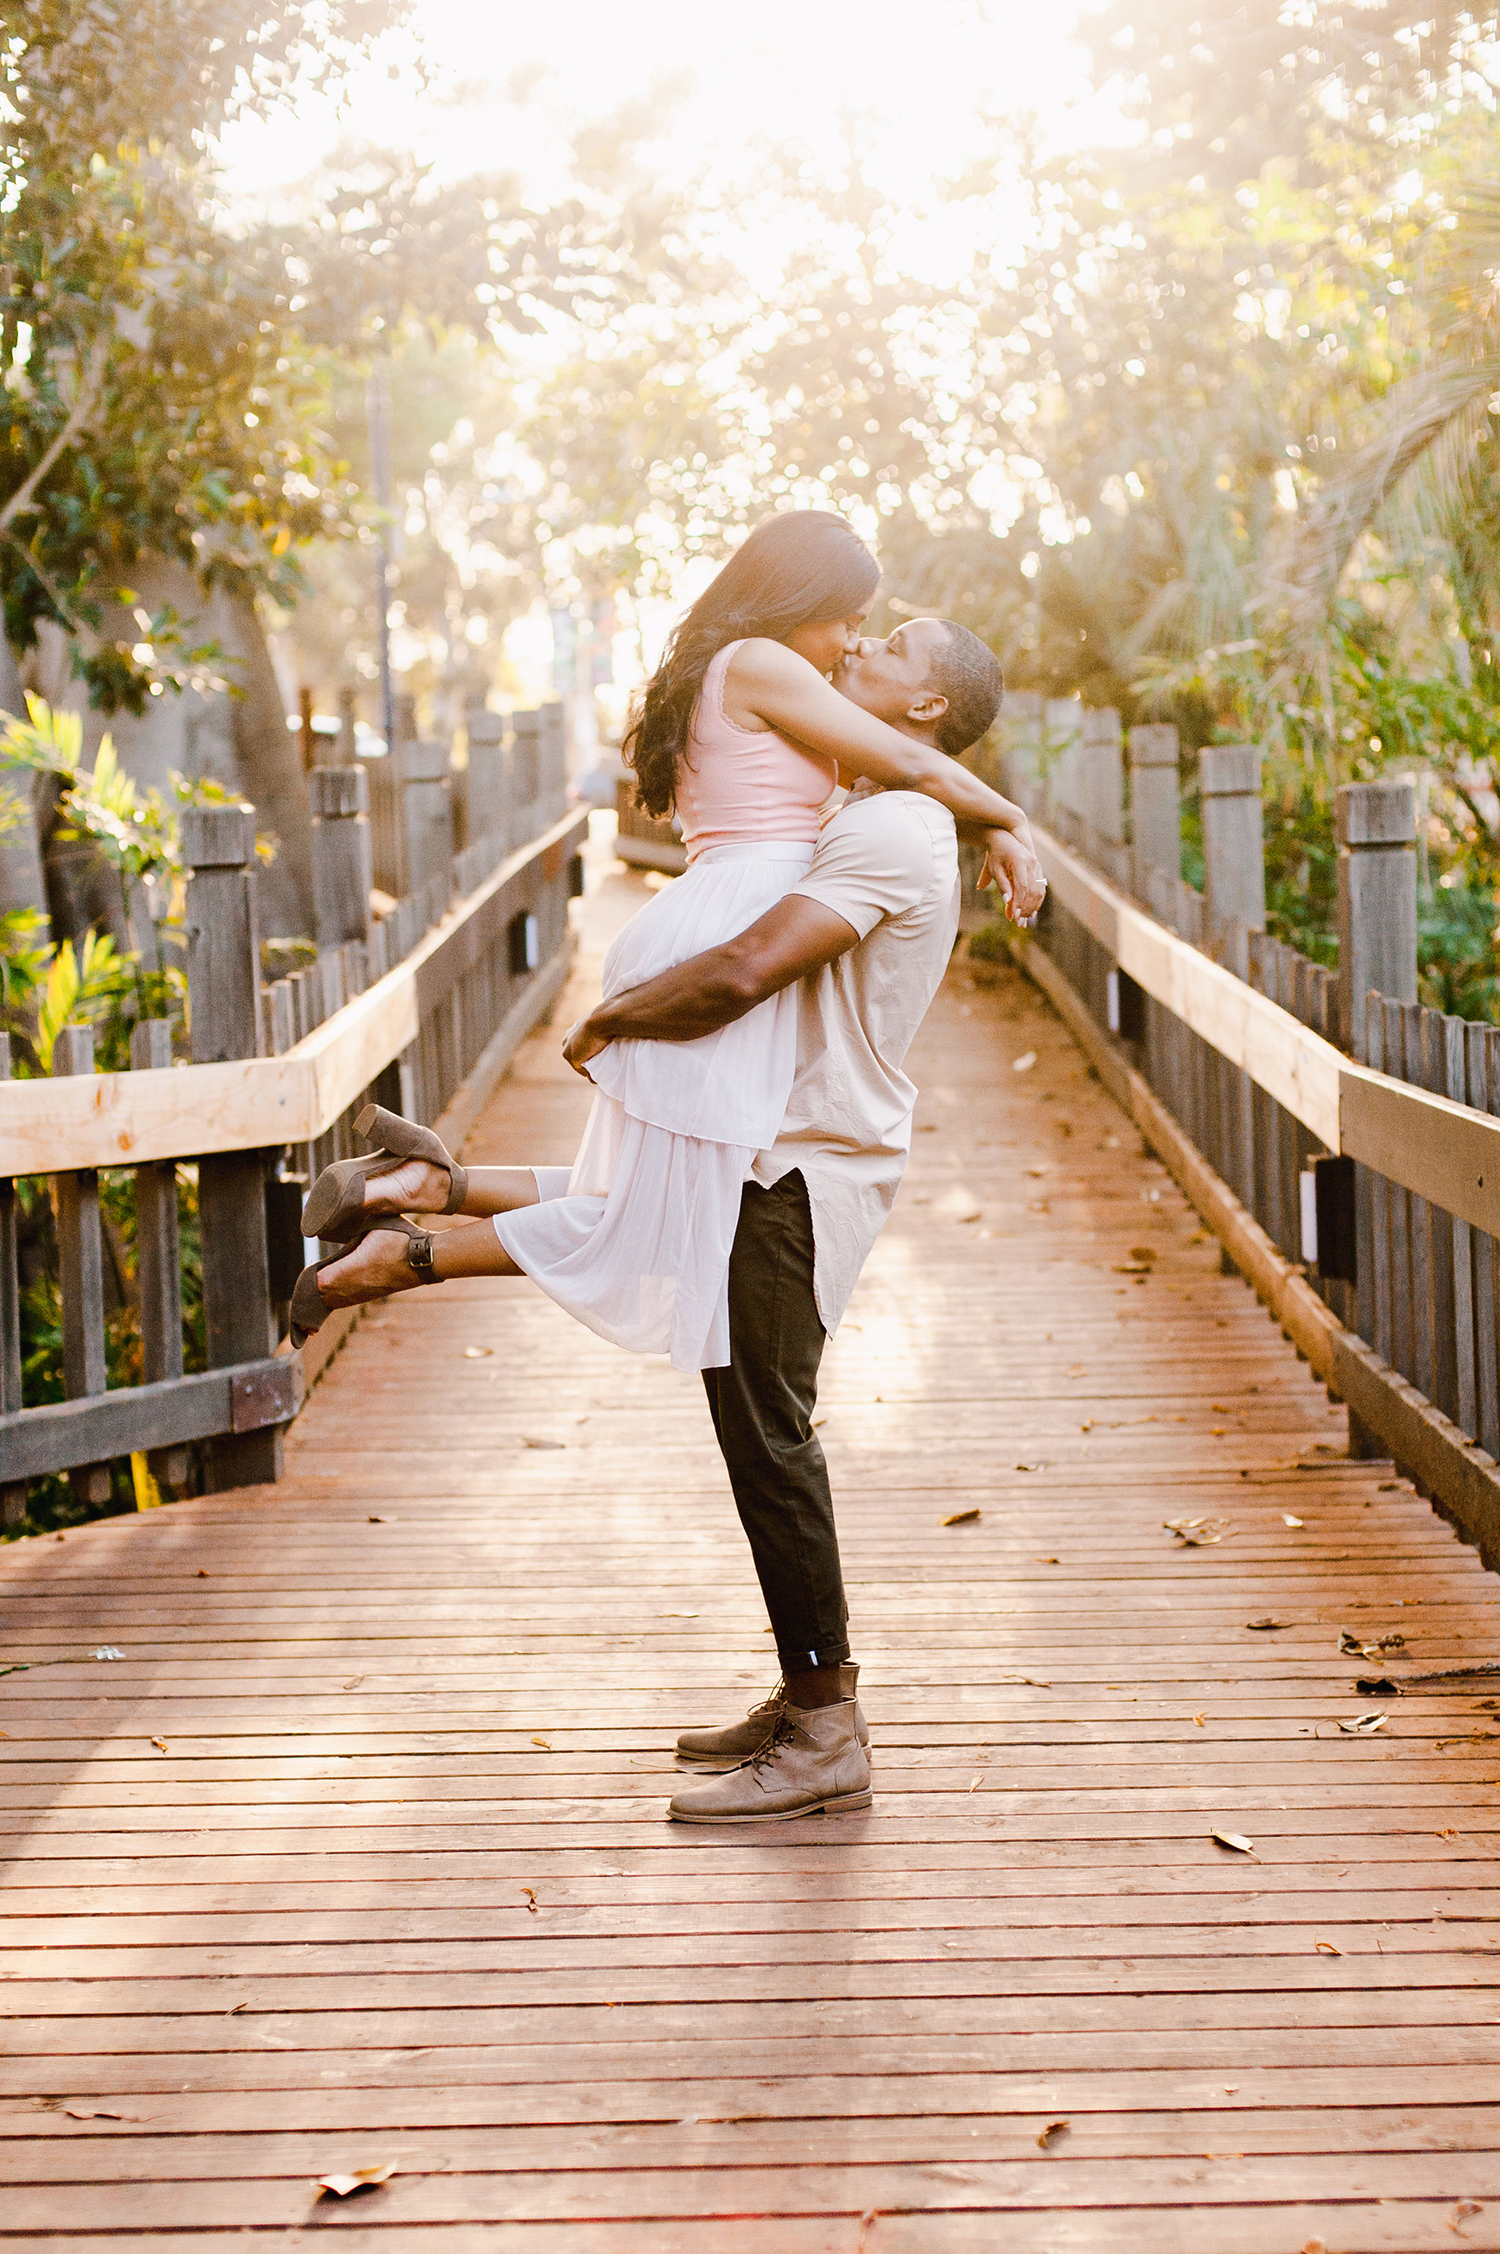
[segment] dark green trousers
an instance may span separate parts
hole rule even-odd
[[[745,1184],[729,1272],[730,1365],[703,1372],[713,1423],[751,1551],[784,1671],[801,1670],[848,1659],[847,1609],[827,1470],[822,1448],[811,1428],[825,1334],[815,1303],[813,1226],[806,1185],[795,1171],[768,1190],[753,1182]]]

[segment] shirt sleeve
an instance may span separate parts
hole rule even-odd
[[[825,827],[807,874],[791,890],[836,912],[864,939],[883,920],[903,913],[921,902],[932,880],[933,839],[921,812],[909,803],[910,793],[885,793],[844,807]]]

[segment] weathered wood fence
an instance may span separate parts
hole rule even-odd
[[[1417,1003],[1415,793],[1410,781],[1351,785],[1337,793],[1340,968],[1318,966],[1266,934],[1259,753],[1253,746],[1210,746],[1197,755],[1206,880],[1201,894],[1182,881],[1178,735],[1159,723],[1123,732],[1116,712],[1084,710],[1075,700],[1008,699],[1002,778],[1037,823],[1052,893],[1035,937],[1017,950],[1304,1354],[1349,1405],[1351,1453],[1392,1455],[1496,1564],[1500,1564],[1500,1275],[1500,1029],[1449,1017]]]
[[[63,1471],[93,1504],[108,1501],[112,1461],[140,1452],[163,1490],[181,1491],[197,1445],[207,1486],[217,1489],[278,1478],[283,1430],[302,1400],[303,1363],[285,1344],[287,1301],[305,1255],[299,1216],[308,1181],[325,1162],[360,1149],[351,1121],[371,1098],[430,1125],[468,1084],[488,1084],[561,988],[569,953],[568,899],[580,892],[586,813],[568,813],[561,735],[545,711],[471,733],[463,818],[456,824],[452,772],[426,774],[422,757],[314,770],[311,777],[318,959],[293,975],[262,983],[252,809],[194,808],[183,814],[192,1062],[174,1065],[166,1022],[135,1026],[129,1073],[96,1073],[91,1028],[70,1026],[58,1037],[51,1079],[10,1080],[8,1048],[0,1049],[0,1497],[8,1522],[23,1516],[28,1480]],[[66,1402],[24,1405],[17,1264],[17,1179],[50,1176],[58,1242]],[[133,1173],[143,1383],[107,1389],[101,1171]],[[207,1369],[185,1375],[177,1175],[196,1170]],[[398,824],[402,870],[420,879],[378,920],[370,908],[376,844],[368,811],[372,771],[387,799],[385,853]]]

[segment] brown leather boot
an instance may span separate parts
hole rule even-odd
[[[704,1766],[725,1768],[737,1766],[752,1757],[774,1732],[786,1704],[784,1685],[780,1680],[768,1698],[752,1708],[741,1721],[720,1726],[685,1731],[678,1737],[676,1749],[679,1758]],[[859,1663],[845,1662],[840,1664],[840,1685],[843,1698],[854,1701],[857,1738],[871,1759],[869,1734],[863,1713],[857,1702]]]
[[[773,1734],[749,1762],[726,1773],[682,1789],[669,1804],[669,1817],[683,1822],[739,1824],[774,1822],[816,1813],[836,1813],[867,1808],[871,1801],[869,1761],[856,1733],[854,1700],[826,1707],[801,1709],[786,1702]]]

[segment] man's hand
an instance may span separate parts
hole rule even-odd
[[[608,1038],[592,1031],[590,1018],[576,1023],[569,1031],[563,1043],[563,1057],[582,1078],[590,1079],[586,1069],[587,1062],[602,1051],[608,1045]]]
[[[1017,832],[996,829],[988,832],[985,864],[978,881],[980,890],[991,884],[1000,890],[1010,919],[1018,924],[1031,920],[1041,908],[1048,886],[1027,827]]]

